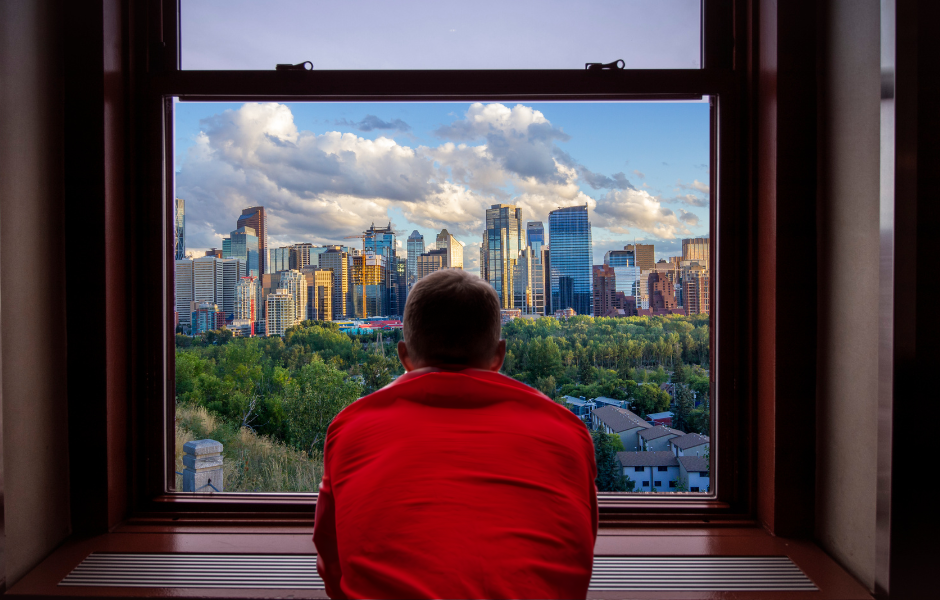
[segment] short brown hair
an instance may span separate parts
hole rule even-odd
[[[419,280],[413,287],[407,298],[403,319],[403,332],[409,355],[426,363],[472,364],[489,359],[499,342],[501,328],[499,299],[494,289],[480,278],[460,269],[445,269],[433,273]]]

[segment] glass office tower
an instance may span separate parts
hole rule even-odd
[[[529,221],[526,228],[528,246],[532,248],[532,252],[537,261],[541,263],[541,250],[545,243],[545,237],[544,226],[541,221],[530,222]]]
[[[406,281],[409,286],[417,281],[417,257],[425,252],[424,236],[414,229],[407,241],[407,258]]]
[[[254,229],[249,227],[240,227],[230,233],[230,238],[223,238],[223,258],[239,258],[247,264],[247,276],[260,277],[259,240]]]
[[[386,261],[391,258],[397,256],[396,238],[395,234],[392,230],[390,222],[386,228],[378,227],[377,229],[373,223],[369,229],[364,232],[365,236],[364,244],[366,254],[373,253],[385,257]]]
[[[593,310],[592,283],[592,245],[591,226],[588,216],[588,209],[586,205],[560,208],[549,213],[549,228],[551,276],[551,292],[552,306],[554,310],[573,308],[578,315],[591,315]]]
[[[519,256],[525,245],[525,238],[521,216],[521,210],[513,205],[497,204],[486,210],[486,231],[483,241],[486,262],[485,275],[487,280],[497,292],[502,308],[514,308],[514,275]]]
[[[627,296],[635,296],[638,292],[636,283],[639,277],[639,272],[636,268],[636,264],[634,251],[630,250],[611,250],[606,253],[604,259],[604,264],[613,268],[615,273],[615,292],[622,292]]]

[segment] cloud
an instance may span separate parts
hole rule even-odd
[[[643,179],[646,177],[645,174],[640,171],[635,169],[633,172],[638,178]]]
[[[409,124],[397,118],[390,121],[384,121],[378,117],[370,114],[365,116],[360,122],[354,122],[344,119],[335,121],[337,125],[341,125],[351,127],[363,132],[370,132],[376,130],[392,130],[404,132],[412,130]]]
[[[699,223],[699,217],[695,214],[691,212],[687,211],[683,209],[679,209],[679,220],[685,223],[690,226],[697,226]]]
[[[490,104],[474,103],[469,107],[464,118],[440,127],[434,132],[437,137],[454,142],[469,142],[485,140],[487,153],[502,168],[522,178],[533,178],[542,183],[558,183],[562,181],[553,158],[555,140],[566,141],[571,138],[559,128],[552,125],[540,111],[518,104],[511,109],[501,104],[495,103]]]
[[[677,186],[676,191],[679,191],[680,189],[694,191],[699,192],[705,194],[709,194],[709,187],[707,184],[700,182],[696,179],[690,184],[685,184],[680,181],[682,180],[677,180]]]
[[[610,232],[623,234],[630,233],[629,227],[635,228],[662,239],[673,239],[680,235],[687,235],[691,233],[685,221],[681,220],[673,210],[663,207],[658,199],[645,191],[635,190],[613,190],[597,200],[595,212],[600,225],[606,227]]]
[[[694,207],[706,207],[709,205],[709,201],[707,197],[702,197],[689,193],[691,194],[678,195],[670,197],[658,197],[662,203],[673,204],[682,204]]]
[[[635,188],[626,178],[625,173],[619,172],[610,177],[592,172],[582,165],[579,169],[580,176],[588,185],[594,189],[617,189],[622,190]]]

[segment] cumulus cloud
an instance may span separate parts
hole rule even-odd
[[[630,227],[635,228],[662,239],[673,239],[680,235],[687,235],[691,233],[686,222],[670,209],[663,207],[658,199],[645,191],[635,190],[613,190],[597,200],[595,214],[600,224],[612,232],[623,234],[630,233]]]
[[[677,182],[677,190],[687,190],[699,192],[705,194],[709,194],[709,187],[707,184],[700,182],[696,179],[691,184],[687,184],[683,183],[679,179]]]
[[[363,132],[370,132],[376,130],[392,130],[404,132],[412,130],[410,125],[402,120],[397,118],[390,121],[385,121],[374,115],[366,115],[361,121],[353,122],[346,119],[337,120],[335,124],[351,127]]]
[[[669,204],[682,204],[694,207],[707,207],[709,202],[707,197],[701,197],[694,194],[680,194],[670,197],[661,197],[659,198],[661,202]]]
[[[631,227],[665,239],[689,233],[688,227],[697,225],[699,217],[680,208],[677,214],[661,205],[673,201],[692,206],[707,206],[699,181],[682,185],[690,188],[686,200],[662,200],[634,187],[623,172],[608,176],[592,171],[557,147],[570,137],[540,112],[524,105],[472,104],[463,116],[435,131],[442,143],[411,148],[383,135],[371,141],[352,133],[329,131],[321,133],[298,130],[289,107],[275,103],[249,103],[200,121],[201,131],[179,166],[176,193],[187,200],[187,246],[194,248],[220,247],[244,207],[261,205],[267,207],[270,247],[306,240],[315,244],[336,243],[346,235],[358,233],[371,222],[386,224],[391,208],[415,226],[437,230],[445,228],[464,240],[479,240],[486,208],[495,203],[512,203],[523,209],[524,220],[547,220],[547,213],[559,207],[588,204],[594,224],[619,234]],[[411,129],[400,119],[385,121],[369,114],[357,123],[344,122],[362,131]],[[479,242],[465,247],[467,269],[478,269]],[[607,192],[596,200],[583,193],[582,185]]]

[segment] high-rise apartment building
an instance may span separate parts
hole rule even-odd
[[[649,293],[649,307],[653,315],[674,314],[681,314],[674,292],[674,284],[670,279],[665,272],[654,271],[649,274],[648,279],[647,286]]]
[[[208,249],[204,254],[204,256],[208,257],[223,258],[223,249],[213,248]]]
[[[612,310],[614,294],[617,290],[615,268],[606,264],[601,265],[594,265],[592,270],[593,282],[593,314],[595,317],[604,316]]]
[[[307,281],[303,273],[298,270],[291,270],[281,272],[277,288],[285,290],[292,295],[295,312],[294,318],[296,324],[307,318],[306,314],[307,308]]]
[[[259,279],[254,276],[247,276],[242,278],[236,285],[234,292],[235,297],[234,310],[234,320],[249,321],[253,323],[261,320],[263,316],[263,310],[261,304],[261,285]]]
[[[554,314],[554,309],[552,308],[551,295],[551,270],[550,247],[543,245],[541,252],[542,263],[543,281],[544,315],[549,316]]]
[[[702,238],[696,238],[682,239],[682,260],[693,261],[699,261],[706,269],[710,268],[709,254],[710,250],[709,238],[706,237]]]
[[[174,256],[175,260],[183,260],[186,258],[185,233],[185,201],[181,198],[175,198],[174,215]]]
[[[181,259],[175,261],[175,304],[176,318],[179,324],[183,325],[184,329],[188,330],[190,326],[190,319],[186,317],[191,314],[191,305],[194,300],[193,260],[189,259]]]
[[[269,272],[269,265],[267,220],[264,207],[259,206],[257,207],[250,207],[242,210],[242,214],[237,221],[236,228],[249,227],[254,230],[259,242],[259,275]]]
[[[417,274],[417,257],[425,252],[424,236],[414,229],[407,241],[407,254],[406,277],[407,285],[411,285],[418,279]]]
[[[298,243],[289,247],[289,268],[299,270],[312,264],[316,266],[318,262],[313,244],[309,243]]]
[[[497,204],[486,210],[486,231],[484,237],[485,275],[488,282],[496,290],[502,308],[514,308],[514,277],[519,255],[525,246],[525,238],[520,209],[513,205]]]
[[[319,267],[329,269],[333,272],[333,297],[332,302],[333,320],[342,320],[347,314],[347,296],[349,292],[349,252],[340,246],[328,246],[326,251],[318,255]]]
[[[456,268],[463,269],[463,252],[464,244],[458,240],[444,228],[436,237],[436,248],[439,250],[443,249],[446,250],[445,268]]]
[[[310,265],[300,269],[306,280],[307,288],[306,319],[332,322],[333,318],[332,306],[334,273],[331,269]]]
[[[629,244],[624,247],[624,250],[635,252],[635,263],[638,269],[643,270],[652,270],[655,263],[655,252],[653,244],[635,244],[635,248],[633,244]]]
[[[294,297],[288,290],[282,289],[278,289],[267,295],[265,302],[265,334],[268,336],[283,336],[287,329],[295,325],[296,311]]]
[[[260,266],[259,242],[255,231],[249,227],[242,227],[231,232],[229,237],[223,239],[222,258],[234,258],[242,260],[246,265],[248,275],[258,277]]]
[[[190,322],[191,335],[195,336],[206,332],[223,328],[225,323],[225,316],[221,309],[215,303],[202,303],[195,302],[191,303]]]
[[[552,307],[557,311],[572,307],[579,315],[592,314],[593,305],[592,282],[592,237],[587,204],[584,205],[559,208],[549,213],[549,229],[551,272],[551,287]]]
[[[418,256],[416,262],[417,275],[416,279],[419,280],[436,271],[446,268],[447,250],[444,248],[440,249],[433,249]]]
[[[696,261],[692,261],[691,263],[683,267],[681,272],[682,286],[682,296],[687,315],[702,314],[710,314],[710,278],[708,269]]]

